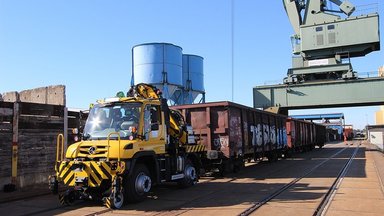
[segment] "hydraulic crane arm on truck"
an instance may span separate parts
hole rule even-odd
[[[163,109],[166,110],[166,115],[167,115],[165,119],[169,119],[169,122],[166,122],[167,127],[170,131],[169,132],[170,136],[179,139],[181,143],[187,143],[188,136],[187,131],[185,127],[186,124],[183,117],[178,111],[169,109],[166,103],[166,100],[161,98],[161,92],[153,86],[145,84],[139,84],[129,90],[128,94],[129,96],[134,97],[149,98],[162,100],[163,105]]]
[[[69,146],[64,156],[63,144],[62,139],[58,139],[56,162],[55,166],[56,174],[50,177],[50,189],[57,194],[59,184],[63,184],[70,189],[58,195],[62,204],[69,204],[78,199],[102,200],[109,208],[120,208],[124,201],[136,202],[143,200],[153,185],[165,182],[174,181],[183,187],[191,186],[197,182],[201,165],[201,158],[205,153],[205,147],[196,143],[192,130],[184,121],[180,113],[169,109],[166,101],[155,87],[145,84],[139,84],[131,88],[126,97],[107,99],[99,102],[91,109],[85,126],[82,140]]]

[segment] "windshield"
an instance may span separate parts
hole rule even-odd
[[[139,126],[139,121],[141,110],[141,103],[116,103],[104,105],[98,104],[93,107],[90,111],[84,130],[84,140],[95,140],[107,139],[109,134],[113,132],[119,132],[121,139],[133,139],[135,134]],[[117,135],[111,135],[111,138],[117,138]]]

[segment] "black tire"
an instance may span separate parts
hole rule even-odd
[[[188,159],[187,158],[185,162],[184,173],[185,177],[182,179],[178,181],[178,185],[182,188],[186,188],[194,185],[197,183],[198,175],[196,169],[196,168],[192,162]]]
[[[134,169],[132,173],[126,180],[124,185],[125,187],[125,197],[128,202],[139,202],[143,201],[146,197],[147,193],[151,190],[152,182],[150,174],[147,167],[145,165],[141,164],[137,164]]]
[[[68,206],[72,205],[77,198],[76,193],[76,191],[71,188],[69,189],[62,194],[59,194],[59,198],[61,205]]]

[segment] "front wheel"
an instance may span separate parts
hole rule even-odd
[[[138,164],[134,169],[132,175],[128,177],[128,178],[125,184],[126,191],[125,196],[126,194],[126,199],[130,202],[139,202],[145,199],[147,193],[150,191],[152,184],[151,178],[148,169],[145,165],[141,164]]]
[[[198,176],[197,175],[196,169],[193,164],[189,159],[186,159],[184,170],[184,178],[179,181],[178,180],[178,185],[183,188],[185,188],[193,185],[197,183]]]

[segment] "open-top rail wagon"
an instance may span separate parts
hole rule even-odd
[[[180,110],[188,124],[192,126],[195,134],[201,139],[201,143],[205,145],[207,150],[207,161],[203,164],[208,168],[213,167],[223,171],[230,169],[236,170],[244,165],[244,161],[257,160],[267,157],[269,161],[275,161],[280,157],[285,157],[295,151],[301,151],[313,149],[317,145],[322,146],[324,142],[318,136],[325,136],[321,129],[325,130],[324,126],[309,122],[293,119],[286,116],[263,111],[228,101],[220,102],[174,106],[170,108]]]

